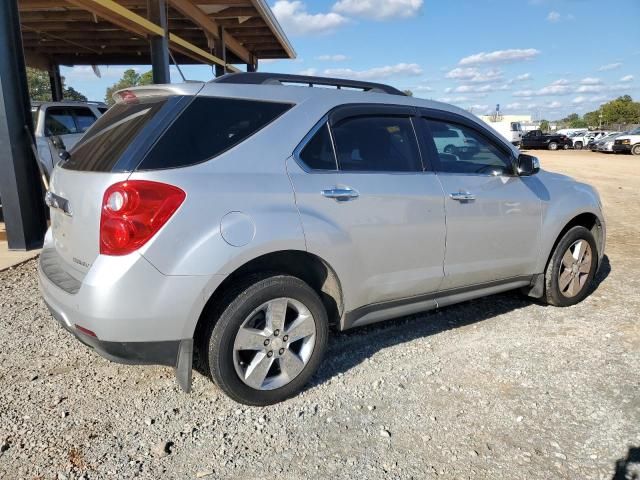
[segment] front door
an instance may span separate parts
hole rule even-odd
[[[329,122],[320,124],[288,163],[288,171],[293,184],[309,251],[326,260],[336,271],[345,293],[345,309],[349,311],[365,305],[413,296],[438,290],[443,277],[445,230],[443,192],[435,173],[424,172],[414,131],[412,110],[379,107],[356,111],[352,116],[334,116]]]
[[[449,135],[448,131],[454,128],[477,145],[477,150],[468,155],[446,153],[438,146],[443,142],[429,141],[436,171],[444,191],[447,232],[446,237],[445,278],[442,285],[443,290],[532,275],[539,256],[542,200],[540,184],[535,177],[521,177],[514,173],[512,154],[509,148],[490,132],[461,117],[458,122],[431,116],[422,119],[422,126],[428,140]]]

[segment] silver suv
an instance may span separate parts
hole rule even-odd
[[[332,79],[258,73],[227,75],[208,83],[141,87],[116,93],[117,103],[96,122],[53,173],[47,201],[51,208],[51,224],[38,265],[42,294],[54,317],[81,341],[112,361],[173,366],[181,388],[190,391],[193,353],[218,386],[236,401],[253,405],[270,405],[297,393],[316,371],[324,354],[330,326],[343,330],[513,289],[558,306],[573,305],[586,297],[604,252],[605,224],[597,191],[566,176],[540,170],[537,158],[522,154],[486,124],[465,111],[445,104],[412,98],[387,85]],[[463,156],[444,150],[451,131],[458,131],[477,148]]]

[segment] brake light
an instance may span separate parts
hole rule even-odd
[[[134,104],[139,102],[138,98],[134,92],[129,90],[125,90],[117,93],[113,96],[117,99],[115,100],[120,99],[123,103],[128,104]]]
[[[185,192],[177,187],[163,183],[139,180],[132,180],[114,184],[106,190],[103,197],[100,226],[100,253],[106,255],[126,255],[140,248],[154,236],[157,232],[171,217],[183,202],[186,197]]]

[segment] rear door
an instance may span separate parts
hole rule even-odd
[[[308,249],[328,261],[336,271],[346,294],[345,305],[347,311],[369,304],[408,297],[438,290],[443,277],[443,267],[445,227],[442,189],[435,175],[424,170],[414,131],[413,109],[401,107],[373,106],[345,106],[334,111],[311,132],[287,164],[303,225]]]
[[[539,181],[536,177],[520,177],[514,174],[512,151],[488,130],[461,116],[433,111],[424,111],[420,124],[430,156],[445,193],[446,236],[445,277],[442,286],[443,290],[474,285],[533,274],[539,253],[542,200],[543,193]],[[449,154],[439,147],[440,141],[432,141],[453,128],[461,129],[465,137],[474,139],[478,145],[478,151],[471,155],[464,157]]]

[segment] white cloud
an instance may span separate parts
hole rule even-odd
[[[572,104],[577,105],[583,103],[588,100],[588,98],[584,96],[577,96],[579,97],[575,97],[572,101]]]
[[[480,112],[485,112],[489,109],[489,105],[485,104],[475,104],[469,106],[469,110]]]
[[[422,74],[422,70],[418,64],[413,63],[409,64],[405,63],[400,63],[395,65],[379,67],[375,67],[370,69],[358,71],[347,68],[327,69],[323,71],[324,75],[329,76],[342,77],[361,80],[377,80],[400,76],[418,76]]]
[[[485,64],[508,63],[530,60],[540,54],[540,51],[532,48],[528,49],[515,49],[499,50],[491,52],[482,52],[463,58],[459,61],[459,65],[474,65]]]
[[[523,106],[523,104],[519,102],[512,102],[514,103],[510,103],[505,106],[505,109],[510,110],[517,110],[522,108]]]
[[[564,86],[569,85],[570,82],[566,79],[559,79],[554,81],[550,84],[553,86]]]
[[[437,102],[438,101],[446,103],[459,103],[466,102],[471,100],[469,97],[465,96],[455,96],[453,97],[442,97],[437,99]]]
[[[547,16],[547,21],[554,23],[559,22],[561,18],[561,14],[559,12],[555,11],[551,11]]]
[[[449,88],[445,89],[445,93],[451,92],[456,93],[484,93],[496,91],[507,90],[509,86],[505,85],[497,85],[487,84],[482,86],[474,85],[461,85],[457,87],[453,88]]]
[[[518,75],[516,78],[517,81],[523,81],[530,80],[531,78],[531,74],[529,73],[523,73],[525,74]]]
[[[318,70],[315,68],[308,68],[298,72],[299,75],[315,76],[318,74]]]
[[[312,14],[307,12],[305,4],[299,0],[277,0],[271,9],[279,22],[287,33],[293,35],[307,35],[331,33],[348,22],[347,18],[335,12],[321,13]]]
[[[620,78],[620,82],[630,82],[634,80],[634,76],[632,75],[627,75]]]
[[[601,79],[592,77],[585,77],[587,78],[583,78],[580,82],[580,84],[585,85],[598,85],[603,83]]]
[[[433,88],[427,85],[421,85],[410,88],[410,90],[418,92],[432,92],[433,90]]]
[[[348,60],[350,58],[348,56],[341,54],[335,54],[333,55],[321,55],[315,58],[318,60],[323,61],[325,61],[340,62]]]
[[[575,91],[578,93],[596,93],[601,92],[606,89],[605,88],[604,86],[600,85],[582,85]]]
[[[562,103],[561,103],[557,101],[553,101],[548,105],[548,109],[549,108],[553,109],[562,107]]]
[[[545,96],[545,95],[549,96],[564,95],[570,94],[572,90],[568,85],[564,84],[552,84],[539,89],[536,93],[536,95],[541,96]]]
[[[387,20],[395,18],[408,18],[416,16],[421,10],[423,4],[423,0],[338,0],[333,7],[333,11],[341,14],[367,18],[375,20]]]
[[[444,77],[448,78],[476,83],[481,83],[501,80],[503,76],[501,71],[497,69],[489,69],[482,71],[474,67],[468,67],[464,68],[458,67],[449,71]]]
[[[607,71],[614,70],[621,67],[623,65],[621,62],[617,62],[615,63],[614,63],[603,65],[597,69],[599,70],[597,71]]]

